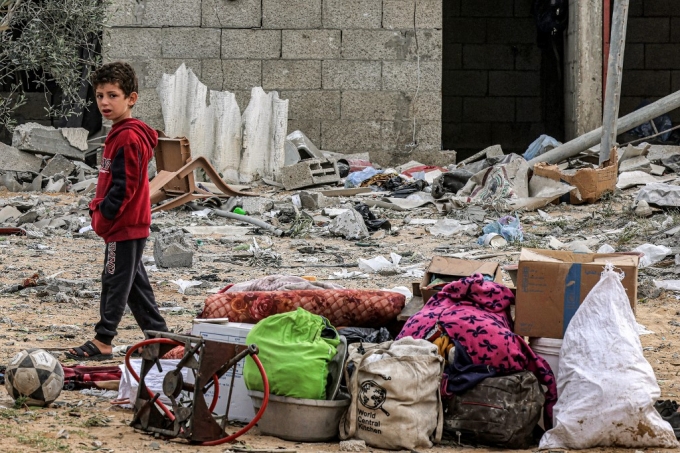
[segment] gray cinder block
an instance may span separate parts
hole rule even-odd
[[[321,61],[317,60],[264,60],[262,68],[262,85],[265,90],[275,89],[279,90],[288,89],[298,89],[303,90],[312,89],[321,89]]]
[[[324,60],[322,69],[323,89],[374,90],[381,90],[381,61],[364,61],[358,60],[354,61],[340,60]]]
[[[221,57],[224,59],[265,59],[280,58],[281,54],[281,30],[253,30],[245,29],[241,30],[229,29],[224,29],[222,32],[222,48]]]
[[[322,0],[263,0],[262,5],[262,27],[268,29],[297,29],[322,28],[321,6]]]
[[[220,50],[221,30],[208,28],[178,27],[176,28],[163,28],[162,41],[162,53],[163,57],[174,58],[218,58],[220,55]]]
[[[284,59],[330,59],[339,58],[341,53],[341,30],[282,30],[282,55]]]

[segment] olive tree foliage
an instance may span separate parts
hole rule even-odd
[[[26,103],[24,91],[28,83],[34,84],[33,89],[44,92],[46,117],[67,118],[88,105],[87,101],[81,98],[79,92],[92,67],[100,64],[100,55],[96,54],[95,39],[103,30],[109,0],[0,0],[0,85],[5,91],[0,94],[0,130],[4,127],[11,132],[16,124],[13,115],[17,108]],[[51,105],[52,94],[60,93],[61,101],[56,105]]]

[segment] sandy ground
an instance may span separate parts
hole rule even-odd
[[[8,236],[0,237],[0,284],[6,286],[18,284],[36,273],[43,277],[54,276],[86,283],[86,290],[74,295],[68,292],[65,298],[29,290],[0,295],[0,363],[7,363],[12,356],[25,348],[38,347],[58,354],[91,338],[94,325],[98,319],[98,300],[86,291],[98,292],[103,256],[103,242],[91,234],[83,236],[62,232],[40,238]],[[402,264],[425,262],[444,249],[453,252],[479,249],[472,237],[434,238],[422,227],[404,227],[402,219],[407,214],[381,211],[379,215],[391,217],[398,233],[375,241],[368,247],[338,238],[311,236],[303,239],[271,238],[272,250],[282,255],[284,268],[254,267],[221,259],[232,254],[238,243],[212,238],[193,239],[196,249],[193,267],[150,272],[150,277],[159,305],[165,308],[182,307],[165,313],[169,326],[178,333],[190,329],[191,321],[200,310],[210,289],[219,288],[230,282],[238,282],[275,273],[327,277],[341,268],[324,268],[319,264],[356,263],[357,257],[369,258],[394,252],[406,255]],[[63,391],[54,407],[12,409],[13,402],[3,390],[0,394],[0,450],[5,451],[104,451],[131,452],[155,450],[184,452],[191,451],[226,451],[228,446],[206,447],[191,446],[181,441],[165,441],[134,430],[128,426],[133,412],[112,406],[109,399],[85,395],[76,391]],[[680,399],[680,358],[678,346],[680,303],[672,293],[665,293],[655,299],[640,299],[637,308],[637,321],[655,333],[641,337],[645,355],[655,371],[664,399]],[[612,207],[601,205],[582,207],[560,206],[547,209],[553,216],[568,215],[572,226],[562,224],[566,236],[591,235],[621,224],[625,213],[626,200]],[[304,452],[338,451],[339,444],[297,444],[259,435],[255,429],[239,439],[239,447],[258,449],[291,449]],[[198,219],[185,212],[163,213],[154,220],[154,229],[187,224],[233,224],[224,219]],[[348,287],[376,289],[410,285],[413,279],[396,276],[373,276],[369,279],[341,280]],[[545,225],[535,213],[523,215],[522,225],[532,238],[528,245],[541,246],[536,238],[555,227]],[[131,315],[125,315],[115,344],[131,344],[143,338]],[[206,281],[206,287],[187,295],[180,294],[175,284],[168,282],[177,279]],[[71,195],[53,196],[54,206],[77,211],[79,197]],[[516,262],[519,248],[510,246],[503,250],[507,255],[493,258],[505,264]],[[297,252],[303,240],[326,251],[311,255]],[[6,204],[31,195],[0,192],[0,202]],[[426,209],[408,215],[421,218],[441,218],[433,209]],[[432,450],[437,451],[453,449],[462,450],[451,441]],[[620,236],[621,248],[634,247],[634,242]],[[253,236],[262,245],[270,242],[266,236]],[[153,241],[149,241],[145,255],[153,256]],[[123,358],[117,358],[109,364],[120,364]],[[74,364],[60,355],[63,364]],[[645,239],[643,229],[638,242]]]

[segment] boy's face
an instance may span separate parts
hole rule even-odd
[[[132,117],[132,106],[137,102],[137,93],[133,92],[127,97],[117,84],[106,83],[98,85],[95,89],[97,104],[99,110],[105,119],[111,120],[114,124],[124,119]]]

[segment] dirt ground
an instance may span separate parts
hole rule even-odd
[[[218,238],[195,238],[194,267],[149,272],[159,306],[173,310],[164,312],[170,328],[178,332],[187,331],[210,291],[232,282],[238,282],[277,273],[314,276],[323,279],[342,269],[319,265],[355,264],[358,258],[369,258],[394,252],[404,255],[403,264],[427,263],[433,255],[479,249],[473,237],[434,238],[421,226],[404,226],[405,213],[379,211],[380,215],[390,217],[398,233],[358,246],[355,241],[319,236],[314,232],[305,239],[271,238],[271,248],[283,257],[283,267],[251,266],[226,259],[239,244]],[[92,337],[94,325],[98,319],[98,299],[87,291],[98,292],[104,250],[102,240],[91,234],[75,235],[62,230],[42,237],[0,236],[0,285],[6,287],[19,284],[36,273],[43,277],[56,276],[61,279],[86,283],[87,288],[74,295],[61,297],[28,290],[0,295],[0,363],[6,364],[12,356],[24,349],[35,347],[46,349],[58,355],[69,347],[79,345]],[[53,407],[13,409],[13,402],[3,390],[0,394],[0,450],[5,451],[98,451],[134,452],[155,450],[172,452],[205,451],[226,451],[230,446],[196,447],[182,442],[157,439],[128,427],[133,412],[112,406],[108,398],[85,395],[77,391],[63,391]],[[680,399],[680,350],[678,346],[680,303],[672,293],[667,292],[654,299],[641,297],[637,306],[637,321],[655,333],[641,337],[645,355],[655,371],[664,399]],[[621,227],[626,207],[624,197],[619,204],[580,207],[556,206],[545,209],[553,216],[567,216],[572,225],[561,224],[566,236],[606,235],[604,231]],[[259,449],[291,449],[303,452],[339,451],[339,444],[298,444],[258,435],[255,429],[239,439],[240,447]],[[220,218],[205,219],[192,217],[185,210],[156,215],[153,230],[180,225],[237,224]],[[413,278],[377,275],[370,278],[336,281],[348,287],[374,289],[410,285]],[[524,229],[532,238],[524,245],[541,246],[540,240],[554,225],[547,226],[535,212],[521,216]],[[131,315],[125,315],[115,344],[133,344],[143,338]],[[51,198],[48,208],[77,211],[80,196],[60,195]],[[168,282],[177,279],[206,281],[206,287],[187,295],[180,294],[175,284]],[[505,264],[516,263],[519,247],[511,245],[501,251],[506,254],[492,258]],[[4,205],[35,195],[0,192],[0,203]],[[303,240],[326,251],[311,255],[297,252]],[[408,214],[414,218],[442,218],[431,208]],[[635,247],[633,242],[619,234],[618,239],[622,249]],[[451,441],[432,450],[463,450]],[[269,237],[253,236],[261,246],[269,243]],[[145,254],[153,257],[153,243],[150,239]],[[117,358],[107,364],[122,364],[122,357]],[[74,364],[60,355],[63,364]],[[615,244],[618,238],[610,238],[610,243]],[[597,449],[610,453],[614,449]],[[645,240],[642,228],[640,241]]]

